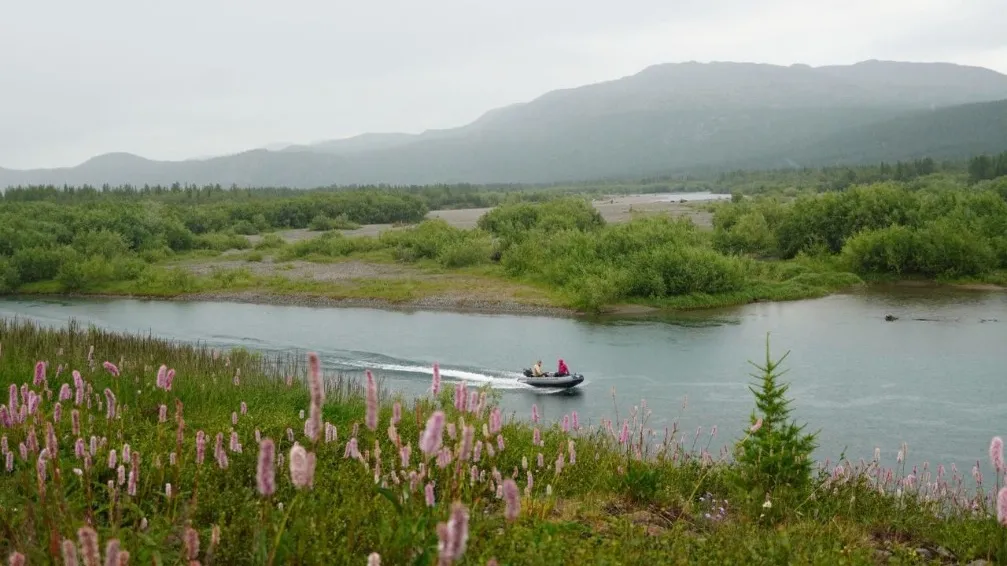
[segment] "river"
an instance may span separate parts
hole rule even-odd
[[[755,403],[747,387],[754,369],[749,362],[764,360],[766,332],[770,332],[773,358],[790,351],[784,363],[796,418],[821,433],[816,458],[871,458],[875,447],[881,448],[883,460],[892,463],[902,442],[909,444],[909,463],[954,464],[967,471],[979,459],[989,474],[987,448],[992,434],[1007,434],[1007,373],[1004,364],[1007,341],[1007,293],[904,288],[857,292],[788,303],[762,303],[659,320],[590,321],[565,318],[257,305],[235,303],[126,300],[0,299],[0,316],[28,317],[46,324],[64,325],[71,318],[113,330],[142,332],[182,341],[201,341],[213,347],[243,346],[270,352],[315,350],[328,370],[359,372],[369,367],[391,387],[415,395],[429,388],[432,364],[439,361],[445,381],[463,379],[502,390],[502,405],[526,419],[534,402],[549,422],[576,409],[583,424],[621,415],[644,398],[652,411],[651,424],[661,429],[677,418],[691,445],[697,427],[703,427],[697,444],[706,445],[713,424],[720,430],[710,445],[715,448],[739,436]],[[551,370],[560,356],[587,380],[576,391],[561,393],[533,389],[515,381],[519,371],[539,359]],[[883,320],[886,312],[900,317],[894,323]]]

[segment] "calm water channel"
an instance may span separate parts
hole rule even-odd
[[[432,362],[440,362],[444,379],[485,383],[502,390],[504,406],[527,418],[534,402],[549,421],[577,409],[583,423],[614,416],[616,403],[621,417],[643,398],[654,412],[651,423],[662,428],[678,418],[691,443],[696,427],[704,427],[699,443],[705,443],[712,424],[720,428],[714,448],[738,436],[753,406],[749,360],[764,360],[766,332],[770,332],[773,357],[791,351],[784,364],[797,417],[821,433],[818,457],[835,459],[843,450],[852,459],[871,457],[875,447],[881,447],[883,460],[893,461],[902,441],[908,442],[910,463],[955,463],[967,470],[978,458],[984,465],[990,436],[1007,433],[1007,294],[992,292],[944,292],[931,289],[888,289],[790,303],[758,304],[673,319],[599,322],[541,317],[254,305],[231,303],[118,300],[0,300],[0,317],[28,317],[47,324],[65,325],[70,318],[110,329],[143,332],[183,341],[200,341],[215,347],[242,346],[272,352],[313,350],[319,352],[327,369],[358,372],[371,367],[390,387],[419,394],[429,387]],[[551,369],[559,356],[565,358],[572,370],[585,374],[588,380],[573,394],[534,390],[515,381],[519,371],[540,357]],[[884,314],[893,312],[900,320],[886,323]]]

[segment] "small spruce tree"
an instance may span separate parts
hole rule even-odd
[[[782,486],[801,491],[810,484],[812,464],[811,455],[816,447],[817,433],[804,434],[805,425],[798,426],[795,421],[790,420],[790,401],[785,396],[790,385],[779,383],[778,379],[784,373],[777,370],[790,351],[774,363],[770,356],[769,337],[767,333],[765,365],[761,366],[751,362],[761,373],[751,375],[760,381],[749,387],[756,399],[756,408],[760,416],[753,412],[750,418],[752,426],[761,418],[761,427],[754,431],[746,431],[747,435],[737,446],[737,459],[746,482],[753,488],[760,488],[768,492],[774,492]]]

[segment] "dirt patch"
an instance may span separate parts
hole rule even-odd
[[[308,279],[322,282],[345,281],[359,279],[398,279],[406,277],[416,278],[431,277],[417,270],[395,265],[350,261],[331,263],[317,263],[298,261],[276,263],[268,259],[261,262],[253,262],[238,260],[226,260],[182,265],[191,273],[199,276],[210,275],[216,270],[246,269],[257,276],[270,276],[281,275],[289,279]]]
[[[681,202],[675,199],[675,194],[657,194],[655,195],[630,195],[605,199],[597,199],[592,203],[605,220],[610,223],[618,223],[627,222],[640,215],[666,214],[675,217],[688,217],[698,226],[702,228],[712,228],[712,214],[703,209],[710,201],[703,201]]]

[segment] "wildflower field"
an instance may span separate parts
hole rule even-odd
[[[243,351],[218,352],[137,335],[116,334],[75,325],[53,330],[18,320],[0,320],[0,384],[10,395],[0,410],[0,553],[11,564],[685,564],[857,564],[962,563],[1007,560],[1007,530],[1002,524],[1007,507],[1001,439],[992,439],[989,456],[1000,473],[969,488],[958,470],[911,465],[904,446],[897,461],[815,463],[809,458],[816,436],[790,420],[785,384],[778,382],[779,363],[769,355],[756,366],[750,429],[718,432],[737,437],[733,450],[711,455],[684,430],[653,430],[647,423],[653,409],[642,400],[632,413],[593,424],[572,413],[555,422],[544,422],[533,405],[523,414],[503,414],[491,392],[434,377],[427,395],[408,399],[381,388],[380,377],[367,374],[360,381],[322,373],[319,357],[269,359]]]

